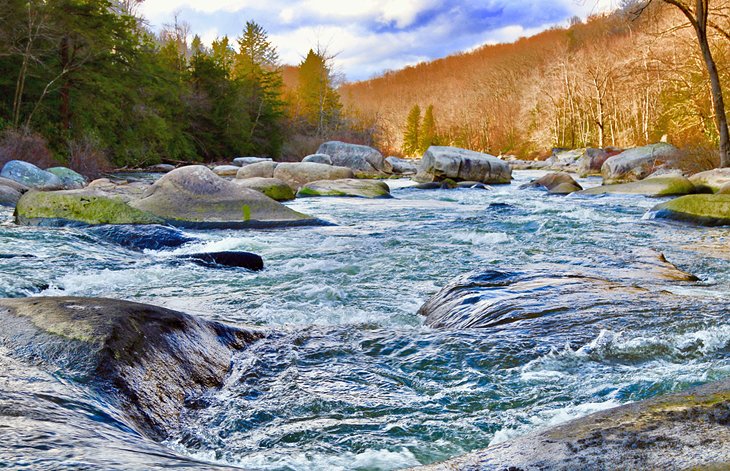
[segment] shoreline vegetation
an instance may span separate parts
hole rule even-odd
[[[338,83],[332,54],[313,46],[298,66],[282,66],[264,28],[250,20],[238,38],[219,37],[209,48],[179,19],[159,33],[150,32],[133,8],[103,0],[10,3],[0,18],[0,72],[0,205],[14,208],[14,226],[81,228],[106,241],[138,251],[177,248],[193,240],[181,231],[251,230],[335,225],[325,215],[299,213],[286,203],[299,198],[358,198],[372,205],[394,198],[387,180],[411,178],[413,191],[493,191],[493,185],[513,185],[514,171],[541,170],[540,177],[515,189],[527,198],[558,198],[561,203],[616,194],[658,199],[643,218],[677,221],[695,226],[730,226],[730,171],[726,167],[727,129],[723,130],[714,89],[730,81],[730,42],[706,11],[691,11],[702,25],[683,28],[679,19],[693,16],[664,3],[627,2],[615,13],[579,20],[509,45],[488,46],[358,83]],[[51,371],[70,370],[83,363],[80,380],[122,411],[123,423],[140,436],[159,443],[175,432],[185,407],[205,407],[202,397],[222,386],[236,353],[268,339],[269,330],[229,326],[158,307],[102,298],[33,297],[0,300],[0,346],[14,358]],[[725,380],[692,390],[613,408],[423,469],[530,469],[630,467],[722,467],[730,465],[727,447],[730,384]],[[429,298],[418,311],[429,329],[484,329],[549,317],[555,313],[593,311],[617,302],[651,311],[679,302],[664,284],[691,285],[702,281],[669,262],[660,251],[639,246],[634,254],[621,254],[621,279],[605,275],[601,267],[555,265],[542,272],[508,273],[493,269],[460,277]],[[257,253],[226,251],[177,255],[209,270],[265,270],[265,261]],[[711,45],[717,65],[717,81],[699,61]],[[576,177],[601,177],[600,186],[584,188]],[[156,177],[126,179],[113,168]],[[537,285],[542,306],[534,304]]]

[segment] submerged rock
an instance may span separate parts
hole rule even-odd
[[[215,252],[191,254],[182,255],[180,258],[190,260],[201,265],[215,268],[218,267],[236,267],[243,268],[254,271],[259,271],[264,269],[264,262],[261,256],[252,253],[239,251],[225,251],[221,252]]]
[[[391,198],[390,190],[387,184],[381,181],[374,180],[342,179],[340,180],[330,180],[316,181],[305,184],[298,192],[296,196],[303,197],[332,196],[352,197],[375,198]]]
[[[27,225],[57,226],[85,224],[89,225],[112,224],[162,224],[162,219],[146,211],[131,207],[120,198],[111,197],[102,192],[90,189],[67,190],[43,192],[37,191],[31,191],[24,194],[17,203],[15,211],[16,224]]]
[[[611,194],[630,194],[657,197],[663,196],[682,195],[690,194],[695,192],[695,186],[685,177],[681,175],[660,175],[635,182],[609,185],[605,185],[581,191],[580,194],[588,195]]]
[[[592,414],[540,432],[531,434],[444,462],[419,468],[423,470],[593,470],[626,469],[730,469],[730,379],[681,392],[643,401]]]
[[[329,165],[333,165],[332,159],[329,155],[325,154],[321,154],[317,153],[318,154],[312,154],[307,156],[302,159],[302,162],[308,162],[319,163]]]
[[[562,172],[557,172],[551,173],[521,186],[520,189],[529,188],[545,188],[549,193],[556,194],[567,194],[582,190],[582,188],[568,173]]]
[[[233,180],[234,183],[247,188],[260,192],[277,201],[287,201],[295,199],[295,194],[292,188],[285,182],[279,179],[271,178],[254,177],[252,178],[241,179],[237,178]]]
[[[665,259],[662,254],[652,251],[636,251],[623,258],[617,257],[605,266],[588,267],[580,266],[566,268],[560,265],[546,267],[530,272],[513,272],[494,270],[475,273],[459,278],[445,287],[430,299],[420,308],[419,313],[426,316],[426,325],[437,328],[491,328],[516,322],[560,316],[581,316],[587,318],[604,315],[605,306],[624,304],[638,310],[642,308],[654,309],[663,293],[655,287],[658,281],[696,281],[696,277],[680,270]],[[610,268],[616,268],[621,277],[611,277],[608,273]]]
[[[65,376],[93,389],[126,416],[131,426],[148,437],[157,440],[164,439],[177,429],[180,415],[189,401],[220,385],[229,371],[232,353],[263,337],[261,333],[203,320],[180,312],[149,305],[110,299],[61,297],[45,298],[0,299],[0,344],[15,358],[52,371],[62,370]]]
[[[623,183],[640,180],[645,178],[660,168],[663,167],[677,155],[679,151],[676,147],[666,143],[658,143],[626,150],[619,154],[608,158],[601,167],[601,173],[605,184]]]
[[[273,177],[284,181],[293,188],[297,189],[308,183],[323,180],[329,180],[350,179],[355,177],[352,169],[345,167],[308,162],[300,162],[298,163],[279,163],[274,170]]]
[[[66,167],[54,167],[46,169],[46,171],[55,175],[60,179],[63,185],[64,189],[79,189],[85,187],[88,183],[85,177],[78,173]]]
[[[34,165],[27,162],[15,160],[11,160],[5,164],[0,172],[1,177],[20,183],[30,188],[44,191],[59,190],[64,187],[61,179],[52,173],[41,169]]]
[[[374,148],[368,146],[352,144],[338,141],[330,141],[322,144],[317,151],[317,154],[325,154],[330,156],[332,165],[341,167],[345,167],[350,169],[357,174],[370,175],[376,175],[382,173],[384,166],[384,160],[382,154]]]
[[[730,168],[718,168],[711,170],[698,173],[689,177],[689,179],[695,186],[700,193],[718,193],[721,188],[722,187],[730,182]]]
[[[187,236],[178,229],[166,226],[150,224],[152,225],[105,225],[89,228],[85,231],[92,235],[106,241],[121,245],[121,246],[135,250],[156,250],[179,247],[187,243],[197,240]]]
[[[432,146],[425,152],[414,180],[421,183],[440,181],[448,178],[459,181],[476,181],[484,183],[511,183],[511,169],[507,162],[490,155],[454,147]]]
[[[285,206],[257,191],[246,188],[217,176],[205,166],[187,166],[175,170],[167,174],[154,183],[145,193],[142,199],[129,203],[134,207],[152,214],[175,226],[194,228],[245,228],[321,224],[319,220],[297,212]]]
[[[663,218],[710,226],[730,225],[730,194],[699,194],[695,195],[686,195],[658,205],[653,208],[648,214],[651,218]]]

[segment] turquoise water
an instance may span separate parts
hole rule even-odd
[[[11,224],[11,212],[0,213],[0,295],[8,297],[43,295],[103,296],[151,303],[234,324],[255,325],[265,328],[269,337],[238,355],[224,387],[205,398],[204,407],[186,412],[180,432],[161,447],[144,441],[118,423],[115,413],[81,387],[63,379],[63,372],[41,372],[16,363],[0,351],[0,429],[13,432],[0,446],[0,464],[58,467],[61,455],[38,449],[65,412],[70,431],[56,431],[52,442],[81,464],[92,447],[108,447],[106,467],[145,468],[135,462],[165,464],[165,450],[200,460],[250,469],[396,469],[438,461],[578,416],[730,375],[730,331],[724,306],[730,284],[729,229],[699,228],[641,218],[659,200],[635,196],[563,197],[517,188],[539,172],[515,172],[516,182],[490,190],[414,190],[402,181],[392,181],[394,199],[373,201],[337,198],[301,199],[290,204],[294,209],[334,222],[336,226],[263,231],[188,231],[201,240],[172,251],[134,252],[93,238],[80,229],[19,228]],[[525,320],[484,330],[438,330],[425,327],[417,309],[450,280],[466,273],[490,270],[531,273],[553,267],[598,267],[609,279],[628,279],[631,249],[655,248],[681,268],[700,277],[700,282],[659,282],[650,289],[672,293],[649,305],[633,306],[619,299],[599,312],[572,312],[550,319]],[[210,269],[176,259],[177,254],[218,250],[245,250],[260,254],[268,266],[264,272]],[[14,412],[21,397],[36,416]],[[589,186],[600,183],[591,178],[581,182]],[[71,430],[92,429],[84,435]]]

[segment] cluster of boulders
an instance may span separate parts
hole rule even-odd
[[[54,190],[83,188],[87,183],[86,178],[74,171],[65,167],[54,167],[44,170],[30,163],[16,160],[11,160],[4,165],[0,171],[0,206],[15,206],[23,194],[31,190],[50,191]]]

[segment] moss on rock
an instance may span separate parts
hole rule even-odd
[[[111,197],[91,191],[81,190],[65,190],[67,191],[43,192],[32,191],[23,195],[17,203],[15,214],[17,224],[30,225],[64,225],[77,223],[93,225],[104,224],[158,224],[164,221],[148,212],[133,208],[120,199]]]
[[[703,225],[730,225],[730,195],[726,194],[698,194],[696,195],[686,195],[658,205],[654,207],[651,211],[654,217],[685,221]]]
[[[657,197],[665,196],[684,195],[690,194],[695,192],[695,188],[691,181],[680,175],[671,175],[650,178],[635,182],[609,185],[605,185],[581,191],[580,194],[590,195],[609,194],[630,194]]]
[[[303,197],[328,196],[357,197],[368,198],[391,198],[389,186],[382,181],[374,180],[340,179],[341,180],[327,180],[311,182],[303,186],[296,195]]]

